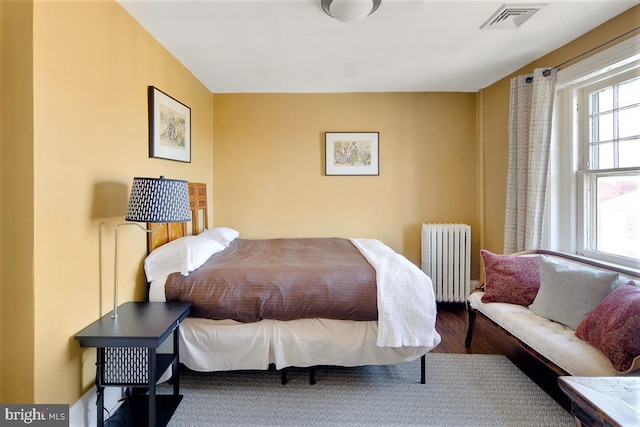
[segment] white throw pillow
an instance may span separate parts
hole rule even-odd
[[[618,273],[600,271],[587,267],[571,266],[555,262],[543,255],[540,259],[540,286],[537,296],[529,307],[535,314],[566,325],[576,330],[584,317],[592,311],[604,298],[611,291],[613,282],[617,279]]]
[[[144,264],[145,272],[148,282],[155,280],[164,278],[170,274],[175,272],[179,272],[185,276],[190,272],[195,270],[207,261],[212,255],[225,249],[225,246],[216,240],[201,238],[197,236],[186,236],[170,242],[153,250],[147,257]]]
[[[239,237],[240,233],[236,230],[232,228],[226,227],[213,227],[215,228],[205,230],[198,235],[198,237],[202,237],[212,239],[217,241],[221,243],[226,247],[234,240]]]

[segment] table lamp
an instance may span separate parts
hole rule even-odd
[[[125,220],[130,221],[116,225],[115,244],[114,298],[114,308],[111,318],[116,319],[118,315],[118,286],[119,264],[119,230],[121,226],[135,225],[147,233],[155,231],[161,223],[184,222],[191,220],[188,185],[187,181],[171,179],[160,176],[160,178],[152,178],[134,177]],[[155,228],[148,229],[139,224],[144,222],[158,224]]]

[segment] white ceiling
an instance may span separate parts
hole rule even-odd
[[[119,0],[121,5],[213,93],[312,92],[460,91],[471,92],[481,89],[578,37],[640,2],[636,0],[569,1],[565,0],[444,1],[422,0],[383,0],[379,10],[359,23],[345,24],[324,14],[319,0]],[[480,30],[481,26],[505,3],[509,5],[547,4],[519,28],[511,30]]]

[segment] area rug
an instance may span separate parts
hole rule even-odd
[[[292,369],[288,371],[288,384],[280,385],[280,373],[276,371],[252,371],[200,373],[182,369],[180,387],[184,397],[169,424],[174,427],[191,426],[461,426],[566,427],[575,425],[572,416],[559,405],[505,357],[497,355],[427,354],[426,364],[427,378],[426,384],[420,384],[420,361],[388,366],[371,366],[350,368],[316,367],[316,385],[309,385],[308,370]]]

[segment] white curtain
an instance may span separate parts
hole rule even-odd
[[[504,253],[511,253],[526,250],[540,248],[542,243],[542,233],[548,171],[553,107],[555,95],[556,70],[551,70],[546,77],[542,74],[549,68],[534,69],[534,74],[515,77],[511,80],[511,90],[509,120],[509,158],[505,220]]]

